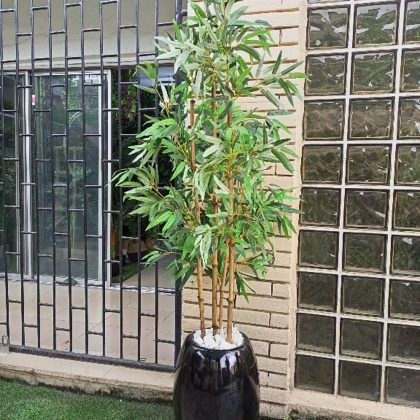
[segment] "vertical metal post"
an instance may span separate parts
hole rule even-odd
[[[176,363],[181,349],[182,331],[182,291],[179,280],[175,284],[175,336],[174,357],[174,361],[176,365]],[[182,0],[175,0],[176,6],[176,21],[179,25],[182,21],[183,17]],[[175,81],[177,85],[180,81],[179,74],[175,74]]]

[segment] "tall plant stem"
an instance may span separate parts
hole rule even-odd
[[[228,305],[227,328],[227,341],[232,343],[233,317],[234,295],[234,288],[235,266],[235,254],[233,240],[233,235],[232,231],[229,235],[228,248],[229,272],[229,286]],[[233,174],[231,173],[231,169],[229,169],[228,176],[228,187],[230,194],[230,210],[232,215],[234,211],[234,199],[233,197],[234,191]],[[230,127],[232,124],[232,112],[233,111],[229,110],[228,115],[228,126]],[[230,224],[232,224],[233,215],[230,219]],[[231,149],[233,152],[233,144],[231,145]],[[232,136],[232,143],[233,143],[233,134]]]
[[[218,239],[219,238],[215,237],[214,242],[214,251],[212,259],[212,323],[213,335],[216,335],[218,332],[221,324],[219,324],[217,314],[217,291],[219,275],[218,270]],[[216,96],[216,86],[213,82],[211,95],[212,99],[212,106],[213,121],[212,136],[215,137],[217,136],[217,131],[215,121],[216,104],[215,100]],[[218,199],[214,196],[212,202],[214,215],[218,213]],[[216,217],[215,220],[216,225],[218,224],[218,220]]]
[[[204,303],[203,280],[203,269],[201,257],[197,257],[197,275],[198,297],[199,311],[200,323],[200,327],[202,338],[205,334],[205,326]],[[197,224],[201,224],[200,205],[197,193],[194,190],[194,199],[195,215]],[[196,160],[195,139],[192,135],[191,144],[191,166],[193,173],[196,171]],[[193,98],[190,103],[190,127],[193,128],[195,121],[195,101]]]
[[[225,253],[225,260],[223,272],[220,280],[219,299],[219,327],[220,329],[223,323],[224,297],[224,290],[227,276],[228,266],[228,262]]]

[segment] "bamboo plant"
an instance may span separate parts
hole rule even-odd
[[[117,185],[126,189],[125,197],[138,203],[133,213],[149,218],[148,230],[159,226],[166,249],[156,249],[147,256],[147,263],[153,263],[164,254],[173,253],[176,257],[169,267],[175,281],[186,282],[191,278],[196,279],[201,334],[205,334],[205,316],[204,281],[211,282],[212,329],[214,335],[224,326],[226,299],[227,295],[227,340],[231,343],[235,293],[247,298],[254,282],[264,278],[268,267],[274,263],[275,253],[272,241],[275,236],[281,234],[287,237],[294,228],[289,216],[296,211],[289,205],[290,191],[264,182],[264,171],[275,165],[294,171],[289,159],[295,156],[289,146],[290,132],[280,120],[299,93],[292,79],[305,77],[296,71],[298,64],[288,64],[281,55],[272,58],[270,51],[274,42],[269,24],[263,21],[246,20],[246,7],[238,0],[205,0],[202,6],[193,2],[189,3],[192,14],[181,24],[174,23],[173,36],[156,37],[157,61],[140,66],[140,70],[150,81],[150,85],[138,87],[158,96],[161,109],[160,116],[150,119],[149,126],[137,136],[138,144],[132,147],[133,167],[117,174]],[[173,166],[172,180],[177,182],[163,190],[159,186],[159,176],[155,163],[158,155],[167,154]],[[173,60],[179,82],[170,86],[158,82],[157,67],[168,60]],[[249,109],[240,105],[258,99],[269,104],[272,111]]]

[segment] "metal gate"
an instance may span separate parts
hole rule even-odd
[[[142,258],[159,240],[158,235],[145,231],[148,222],[130,214],[131,207],[123,201],[123,190],[112,185],[111,179],[115,171],[130,165],[128,151],[150,115],[159,114],[158,99],[135,88],[141,77],[136,67],[141,63],[153,61],[156,54],[153,36],[167,34],[174,19],[179,21],[184,13],[182,0],[0,0],[0,261],[0,336],[10,344],[10,350],[167,370],[172,370],[179,350],[181,334],[181,297],[179,288],[172,284],[165,269],[170,259],[164,258],[151,267],[143,267]],[[160,67],[162,84],[174,78],[171,62]],[[156,162],[164,184],[169,162]]]

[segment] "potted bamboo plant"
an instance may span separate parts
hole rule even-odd
[[[187,336],[178,359],[174,393],[176,419],[256,419],[259,407],[259,384],[256,360],[249,339],[234,327],[235,295],[247,299],[253,283],[265,277],[267,267],[273,264],[275,255],[272,240],[279,233],[287,237],[294,228],[289,217],[295,210],[288,204],[291,192],[264,182],[264,171],[275,164],[293,170],[289,158],[295,154],[288,147],[290,133],[280,118],[288,112],[284,109],[300,92],[291,80],[305,75],[295,72],[298,64],[287,65],[281,56],[271,57],[270,48],[274,43],[267,22],[246,20],[246,9],[239,0],[205,0],[203,6],[190,2],[192,13],[182,24],[174,24],[174,36],[157,37],[158,62],[144,65],[140,69],[150,80],[152,86],[138,86],[158,96],[161,108],[161,116],[151,119],[148,127],[138,135],[139,142],[131,150],[135,166],[118,174],[118,185],[127,189],[125,197],[139,204],[133,213],[145,216],[150,220],[148,229],[159,227],[166,250],[156,249],[147,255],[147,263],[153,263],[165,253],[173,253],[176,257],[169,267],[175,281],[185,283],[189,280],[197,283],[199,324],[196,331]],[[172,179],[177,181],[162,192],[154,162],[160,154],[169,156],[173,167]],[[174,59],[178,82],[170,86],[158,83],[158,63]],[[242,105],[250,102],[249,98],[258,98],[270,104],[273,111],[266,113]],[[204,284],[208,281],[211,286],[211,302],[204,302]],[[211,305],[211,323],[205,321],[205,304]],[[284,94],[284,104],[280,102],[279,94]]]

